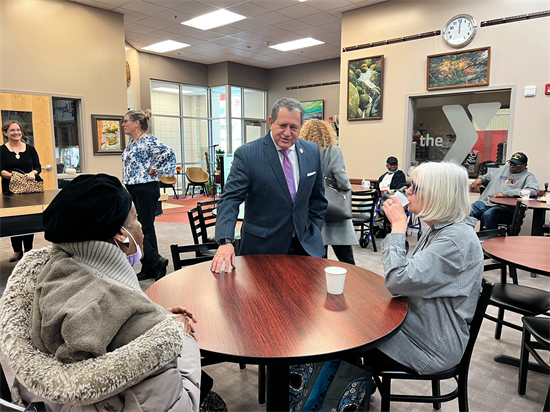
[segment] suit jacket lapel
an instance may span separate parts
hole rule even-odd
[[[289,202],[293,203],[282,167],[279,156],[276,149],[270,134],[268,133],[264,138],[264,153],[268,160],[274,172],[275,176],[279,183]]]

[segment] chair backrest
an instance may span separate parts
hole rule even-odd
[[[478,237],[481,242],[497,237],[504,237],[508,234],[505,227],[501,227],[497,229],[485,230],[480,230],[477,234]]]
[[[187,176],[188,180],[192,182],[203,183],[207,181],[210,175],[199,167],[188,167],[185,172]]]
[[[198,202],[197,205],[199,219],[201,226],[202,239],[202,243],[208,243],[208,228],[215,226],[216,221],[216,217],[213,213],[213,209],[217,207],[218,200],[212,200],[214,201],[202,202]]]
[[[464,353],[459,366],[459,373],[462,379],[468,380],[467,379],[471,357],[484,317],[488,305],[490,300],[494,285],[492,283],[488,282],[483,279],[482,283],[481,294],[477,304],[476,308],[469,330],[470,336]]]
[[[518,236],[522,226],[523,222],[528,206],[523,203],[519,198],[515,207],[514,212],[511,223],[508,230],[508,236]]]
[[[205,262],[213,259],[214,255],[202,255],[202,252],[209,250],[214,250],[218,248],[218,245],[215,243],[208,243],[206,244],[199,244],[184,246],[179,246],[175,244],[171,245],[170,248],[173,262],[174,270],[178,270],[185,266],[193,265],[199,263]],[[195,253],[195,257],[191,258],[181,259],[180,255],[183,253]]]
[[[201,244],[203,237],[203,231],[198,210],[197,207],[187,211],[187,213],[193,239],[195,245]]]
[[[352,210],[353,218],[360,217],[366,219],[373,219],[378,195],[378,192],[375,190],[371,192],[364,192],[352,193]]]

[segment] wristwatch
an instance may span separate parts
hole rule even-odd
[[[218,240],[217,239],[216,243],[221,246],[229,243],[233,244],[234,240],[234,239],[227,238],[223,238]]]

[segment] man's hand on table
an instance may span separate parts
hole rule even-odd
[[[187,310],[183,307],[178,306],[173,308],[168,309],[168,311],[176,315],[178,319],[185,325],[184,330],[185,333],[192,334],[195,332],[195,329],[191,323],[192,320],[194,324],[197,323],[196,319],[192,313]]]
[[[470,190],[474,191],[479,188],[482,184],[482,180],[481,178],[477,178],[472,182],[470,186]]]
[[[497,193],[494,197],[499,198],[503,198],[505,197],[502,192]]]
[[[225,271],[229,273],[230,267],[235,267],[235,253],[233,245],[231,243],[227,243],[227,244],[219,246],[211,265],[211,272],[219,273],[222,268],[223,263],[225,263]]]

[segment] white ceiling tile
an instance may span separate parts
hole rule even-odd
[[[199,49],[210,50],[216,50],[221,49],[226,47],[226,45],[218,44],[217,44],[213,42],[201,42],[203,43],[199,43],[193,46]]]
[[[305,29],[296,31],[296,33],[304,37],[312,37],[317,39],[317,37],[315,36],[326,34],[330,34],[330,32],[323,29],[319,27],[312,27]]]
[[[341,21],[338,21],[336,22],[325,24],[322,26],[323,29],[330,32],[339,33],[341,32],[341,25],[342,25]]]
[[[273,26],[267,26],[265,27],[254,30],[253,29],[253,33],[259,34],[263,36],[270,36],[281,35],[286,33],[288,32],[284,30]]]
[[[189,34],[189,36],[198,39],[208,41],[221,38],[225,36],[223,36],[219,34],[210,32],[211,31],[205,31],[199,30],[199,31],[192,34]]]
[[[241,32],[231,37],[233,37],[238,38],[247,42],[259,40],[263,38],[264,36],[250,32]]]
[[[282,43],[291,41],[298,40],[304,37],[299,34],[291,32],[286,32],[284,33],[273,37],[277,42],[278,43]]]
[[[243,30],[232,27],[228,25],[224,26],[211,29],[209,31],[223,35],[228,36],[233,36],[243,32]]]
[[[226,9],[226,10],[248,17],[252,17],[270,12],[271,10],[248,2],[246,3],[242,3],[232,7]]]
[[[299,20],[289,20],[287,17],[287,21],[282,23],[276,24],[275,25],[275,26],[284,30],[290,31],[294,31],[303,29],[311,27],[313,27],[312,25],[305,23]]]
[[[213,6],[221,8],[227,8],[238,4],[245,3],[246,3],[250,0],[199,0],[203,3]]]
[[[155,31],[156,31],[156,29],[144,26],[135,23],[132,23],[125,25],[125,30],[143,35],[149,34]]]
[[[155,4],[157,5],[166,7],[171,8],[180,7],[184,5],[193,1],[194,0],[145,0],[146,2]]]
[[[134,0],[130,2],[125,4],[124,5],[124,9],[130,10],[145,14],[152,15],[157,14],[168,9],[168,8],[159,6],[139,0]]]
[[[125,24],[126,24],[140,20],[148,17],[148,15],[143,13],[140,13],[122,8],[117,8],[111,11],[116,12],[124,15],[124,20]]]
[[[227,46],[233,46],[235,45],[244,43],[244,41],[240,39],[236,38],[229,37],[226,37],[212,41],[215,43],[220,44]]]
[[[97,8],[108,10],[112,10],[117,7],[113,5],[92,0],[80,0],[76,2],[78,3],[90,6]]]
[[[127,41],[133,39],[134,39],[141,36],[141,34],[128,31],[125,30],[125,40]]]
[[[133,40],[138,42],[148,44],[148,45],[158,43],[164,40],[151,35],[143,35],[139,37],[134,39]]]
[[[193,1],[182,6],[174,7],[173,9],[190,15],[194,17],[200,16],[209,13],[219,10],[219,8],[208,5],[197,1]]]
[[[345,0],[313,0],[308,3],[310,6],[322,11],[327,11],[336,9],[347,6],[356,7],[351,1]]]
[[[305,48],[301,50],[290,51],[286,53],[289,53],[298,56],[309,58],[315,60],[321,60],[329,58],[326,54],[316,50],[314,50],[316,46],[312,46],[314,47]]]
[[[188,36],[192,34],[196,34],[204,32],[202,30],[183,25],[179,24],[177,25],[171,26],[165,29],[165,31],[177,34],[181,36]]]
[[[329,33],[325,34],[322,34],[315,37],[317,40],[322,41],[326,43],[336,43],[340,44],[341,38],[342,37],[338,34],[334,33]]]
[[[323,12],[315,14],[301,18],[299,19],[309,24],[311,24],[322,27],[322,25],[334,22],[338,22],[341,20],[336,17],[328,13]]]
[[[251,3],[272,10],[277,10],[283,8],[292,6],[297,4],[297,0],[251,0]]]
[[[203,40],[198,39],[187,36],[178,36],[174,34],[175,37],[171,38],[172,40],[192,45],[196,45],[196,44],[204,42]],[[154,34],[157,32],[153,33]]]
[[[157,29],[164,29],[178,23],[173,23],[166,20],[155,17],[147,17],[149,18],[141,19],[135,23],[143,25],[147,27],[151,27]]]
[[[90,2],[91,1],[83,0],[79,0],[74,2],[91,5],[94,5],[89,3],[99,3],[99,6],[95,6],[93,7],[107,8],[105,6],[111,7],[111,9],[114,8],[119,7],[125,4],[130,2],[132,0],[94,0]]]
[[[278,10],[278,12],[292,18],[300,18],[319,13],[319,10],[304,3],[292,6]]]
[[[257,44],[253,43],[245,42],[243,43],[237,44],[232,46],[232,47],[246,51],[254,52],[255,53],[259,52],[265,48],[267,47],[264,45]]]
[[[241,29],[241,30],[250,31],[257,29],[262,28],[266,26],[265,23],[263,23],[252,18],[247,18],[249,19],[242,20],[231,24],[232,27],[235,27]]]
[[[170,9],[157,14],[155,14],[155,17],[163,19],[174,23],[178,23],[178,24],[183,22],[192,19],[194,16],[187,14],[183,12],[172,9]]]
[[[338,56],[341,52],[341,48],[339,46],[335,46],[330,44],[323,44],[315,46],[315,50],[320,52],[323,53],[333,55],[336,53]]]
[[[290,18],[286,16],[276,12],[269,12],[264,14],[256,16],[254,19],[270,25],[277,25],[275,24],[280,23],[287,22]]]

